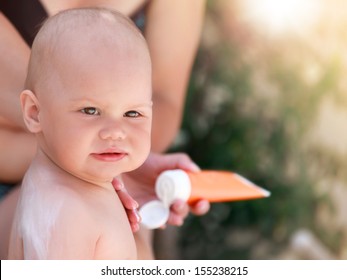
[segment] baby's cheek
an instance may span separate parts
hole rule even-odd
[[[143,164],[146,160],[147,159],[150,152],[150,141],[144,140],[143,141],[141,144],[141,147],[137,156],[137,165],[139,166]]]

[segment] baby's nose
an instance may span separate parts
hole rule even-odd
[[[99,135],[101,139],[106,140],[112,140],[117,141],[125,139],[126,135],[125,131],[124,130],[120,125],[114,124],[112,124],[100,130]]]

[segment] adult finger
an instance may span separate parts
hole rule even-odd
[[[141,220],[140,216],[137,211],[138,210],[126,210],[127,215],[131,228],[133,232],[137,232],[139,230],[140,226],[139,224]]]
[[[193,205],[191,205],[190,210],[194,215],[199,215],[197,216],[205,215],[210,209],[210,203],[206,200],[200,200]]]
[[[139,206],[137,202],[133,199],[127,191],[122,182],[115,178],[112,182],[112,184],[120,199],[124,207],[125,208],[131,210],[137,209]]]

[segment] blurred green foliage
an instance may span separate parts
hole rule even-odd
[[[334,249],[340,234],[326,235],[316,222],[315,215],[318,205],[330,203],[326,197],[318,197],[313,190],[313,183],[302,147],[302,140],[306,131],[316,116],[318,106],[326,92],[333,91],[340,73],[338,60],[325,62],[324,70],[317,82],[309,84],[301,75],[307,59],[318,60],[314,53],[300,42],[280,42],[278,46],[264,46],[256,40],[246,42],[248,47],[222,32],[212,46],[203,43],[199,51],[189,88],[181,135],[177,144],[171,151],[185,151],[204,169],[230,170],[238,173],[273,193],[269,198],[257,200],[215,204],[207,215],[202,217],[190,216],[181,230],[180,239],[181,259],[237,259],[270,258],[280,251],[287,243],[292,233],[301,226],[317,232]],[[213,5],[209,4],[208,16],[211,24],[223,31],[223,26]],[[245,54],[251,47],[257,50],[250,60]],[[259,87],[259,83],[255,83],[255,77],[265,80],[265,86]],[[291,55],[288,59],[288,49],[291,49]]]

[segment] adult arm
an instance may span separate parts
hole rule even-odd
[[[4,182],[15,183],[20,181],[32,158],[35,152],[36,146],[36,141],[33,135],[27,133],[23,120],[19,100],[19,96],[24,86],[25,75],[30,52],[29,48],[15,29],[4,15],[0,11],[0,181]]]
[[[19,100],[19,95],[23,89],[26,74],[26,70],[30,53],[30,49],[29,48],[19,34],[5,16],[0,11],[0,126],[4,126],[24,131],[25,127],[22,116]]]
[[[146,11],[146,20],[145,37],[147,41],[152,59],[153,75],[153,99],[154,103],[153,112],[152,150],[156,152],[163,152],[171,145],[180,128],[186,94],[192,66],[194,61],[197,49],[199,43],[205,8],[205,0],[192,0],[186,1],[178,0],[151,0]]]

